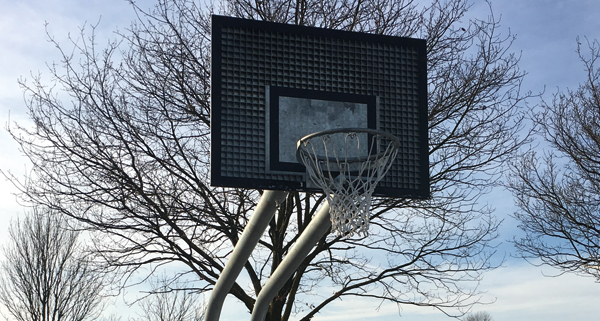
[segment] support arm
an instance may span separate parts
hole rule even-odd
[[[280,191],[273,191],[265,190],[255,210],[245,228],[243,232],[213,289],[206,311],[205,320],[210,321],[218,321],[220,317],[223,304],[226,297],[248,259],[273,217],[279,205],[284,201],[287,196],[288,192]]]
[[[297,269],[315,245],[327,231],[331,226],[331,222],[329,212],[329,205],[327,201],[314,217],[285,257],[260,292],[256,301],[250,321],[264,321],[267,314],[270,303],[282,287]]]

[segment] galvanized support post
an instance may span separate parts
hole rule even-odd
[[[273,191],[265,190],[255,210],[245,228],[243,232],[213,289],[208,304],[205,317],[206,321],[218,321],[220,316],[224,300],[244,266],[275,213],[279,205],[284,201],[289,192],[279,191]]]
[[[292,248],[282,261],[260,292],[256,301],[250,321],[264,321],[267,314],[270,303],[282,287],[297,269],[316,244],[331,226],[331,222],[329,212],[329,205],[326,201],[300,236]]]

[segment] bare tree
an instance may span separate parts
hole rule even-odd
[[[469,314],[465,319],[465,321],[491,321],[493,320],[490,314],[487,312],[480,311],[480,312]]]
[[[597,62],[600,57],[600,46],[598,41],[588,42],[589,56],[582,52],[581,44],[578,40],[578,54],[584,64],[587,75],[584,83],[575,91],[557,92],[550,103],[542,102],[542,111],[536,115],[535,120],[545,141],[549,143],[551,150],[542,156],[527,154],[514,164],[509,186],[516,198],[519,209],[515,216],[520,222],[520,228],[525,232],[525,236],[514,241],[522,257],[540,259],[542,263],[558,268],[565,272],[576,272],[594,276],[600,280],[600,69]]]
[[[4,259],[1,264],[0,302],[17,321],[80,321],[95,319],[103,311],[103,300],[102,291],[105,286],[104,274],[93,269],[89,261],[84,258],[82,250],[77,242],[78,232],[65,229],[65,222],[60,217],[49,212],[34,210],[30,215],[12,225],[9,231],[10,242],[4,249]]]
[[[140,318],[134,319],[141,321],[199,321],[204,320],[204,305],[201,303],[202,299],[198,293],[187,291],[184,283],[180,282],[171,282],[167,277],[150,282],[152,289],[149,295],[139,302],[143,312]]]
[[[209,185],[209,124],[210,34],[209,11],[188,0],[160,0],[154,10],[146,13],[133,4],[139,18],[120,39],[101,50],[96,47],[92,31],[74,42],[75,50],[63,50],[64,61],[50,70],[57,83],[49,88],[40,78],[21,82],[29,98],[28,105],[35,128],[12,127],[11,132],[33,164],[32,184],[18,184],[26,201],[49,206],[84,223],[97,236],[97,251],[110,266],[128,274],[150,264],[184,263],[198,279],[197,292],[210,292],[262,191],[214,188]],[[423,7],[410,0],[259,1],[229,0],[217,4],[217,12],[248,18],[399,36],[427,38],[428,69],[431,200],[377,199],[373,204],[370,236],[358,239],[327,236],[321,240],[271,304],[268,320],[288,320],[293,313],[307,321],[334,301],[347,296],[370,298],[376,301],[435,307],[449,314],[462,315],[459,308],[472,306],[479,298],[473,287],[483,272],[495,266],[491,261],[498,223],[490,209],[477,201],[497,183],[502,166],[524,142],[518,134],[522,127],[520,83],[524,74],[518,70],[518,57],[509,51],[513,36],[498,35],[498,23],[491,14],[483,20],[464,21],[469,7],[466,1],[435,1]],[[324,201],[322,195],[291,193],[276,215],[245,269],[248,284],[235,283],[230,293],[252,311],[256,295]],[[60,88],[62,98],[69,94],[69,102],[59,99],[54,88]]]

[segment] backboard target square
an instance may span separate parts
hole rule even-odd
[[[383,130],[398,137],[402,143],[399,154],[390,170],[379,184],[374,194],[379,196],[424,198],[429,196],[427,128],[426,65],[425,40],[359,33],[257,21],[219,16],[212,16],[211,135],[211,184],[215,186],[300,191],[320,191],[307,184],[304,167],[295,160],[296,141],[312,132],[338,128],[366,128]]]
[[[296,159],[296,148],[298,140],[305,136],[317,132],[337,128],[377,128],[377,111],[376,96],[370,95],[344,94],[310,90],[295,89],[278,87],[267,88],[268,100],[266,104],[267,110],[267,134],[270,140],[268,147],[269,163],[268,168],[273,171],[289,171],[304,173],[305,169]]]

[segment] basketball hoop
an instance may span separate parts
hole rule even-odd
[[[340,236],[351,236],[355,233],[362,236],[366,236],[368,231],[369,213],[373,193],[378,183],[385,175],[396,157],[400,142],[397,137],[379,130],[360,128],[344,128],[317,132],[306,136],[300,139],[297,144],[297,160],[307,168],[307,174],[313,183],[323,190],[329,203],[332,226],[332,232],[336,232]]]

